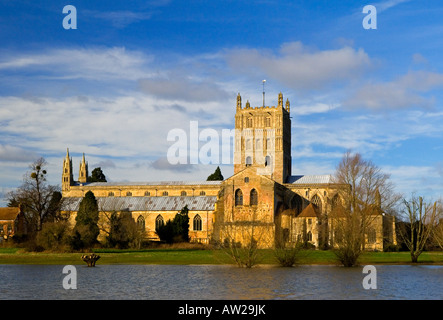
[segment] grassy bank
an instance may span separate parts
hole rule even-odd
[[[229,256],[221,250],[205,249],[207,250],[172,248],[133,250],[117,250],[97,249],[93,251],[101,257],[97,264],[212,264],[228,264],[232,262]],[[39,264],[82,265],[86,264],[81,259],[82,253],[62,253],[42,252],[36,253],[24,252],[20,249],[14,248],[0,248],[0,264]],[[365,252],[360,258],[360,264],[410,264],[410,256],[408,252]],[[319,264],[338,264],[332,251],[306,250],[301,253],[299,263],[312,265]],[[439,264],[443,265],[443,252],[424,252],[419,259],[419,263],[428,264]],[[260,250],[260,264],[277,264],[273,250]]]

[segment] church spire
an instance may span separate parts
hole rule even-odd
[[[71,185],[73,185],[73,177],[72,162],[72,158],[70,158],[69,152],[69,148],[67,148],[67,151],[66,156],[63,162],[62,184],[62,191],[69,191]]]
[[[83,152],[82,162],[81,160],[79,172],[79,177],[78,181],[81,183],[85,183],[87,182],[88,172],[88,164],[85,160],[85,155]]]

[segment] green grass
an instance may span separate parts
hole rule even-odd
[[[149,249],[135,250],[97,249],[93,251],[101,257],[96,264],[212,264],[227,264],[232,263],[231,258],[222,250],[181,249],[172,249]],[[44,252],[36,253],[24,252],[20,249],[16,248],[0,248],[0,264],[40,264],[81,265],[85,264],[81,259],[82,253],[60,253]],[[365,252],[360,257],[359,264],[411,264],[409,252]],[[311,250],[306,250],[301,252],[299,264],[338,264],[333,251]],[[419,263],[428,264],[443,264],[443,252],[424,252],[419,258]],[[259,252],[261,259],[257,262],[260,264],[273,264],[277,265],[273,250],[260,250]]]

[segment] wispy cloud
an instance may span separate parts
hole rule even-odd
[[[367,53],[361,49],[356,50],[350,47],[344,47],[340,49],[324,50],[319,50],[308,48],[300,42],[295,42],[282,45],[277,53],[255,49],[241,49],[233,50],[227,53],[227,60],[230,67],[237,72],[243,74],[247,74],[253,77],[269,77],[295,91],[306,90],[317,90],[335,86],[341,82],[357,78],[365,70],[371,66],[371,61]]]

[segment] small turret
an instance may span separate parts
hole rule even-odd
[[[73,176],[72,163],[72,159],[69,154],[69,149],[67,149],[67,153],[65,158],[63,162],[62,184],[62,191],[67,191],[69,190],[71,185],[73,185]]]
[[[283,107],[283,94],[280,92],[278,96],[278,107]]]
[[[242,105],[240,93],[238,93],[237,98],[237,110],[242,109]]]
[[[290,112],[290,103],[288,98],[286,101],[286,103],[285,108],[287,112]]]

